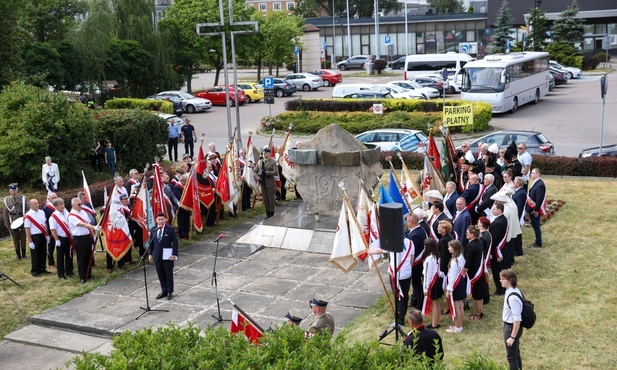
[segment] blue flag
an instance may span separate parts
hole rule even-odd
[[[392,202],[398,203],[402,204],[403,214],[404,215],[405,215],[410,212],[409,211],[401,195],[393,173],[391,169],[390,172],[390,180],[388,192],[390,197],[391,197]]]
[[[378,205],[389,203],[393,202],[390,196],[386,191],[384,186],[383,185],[380,185],[378,201]]]

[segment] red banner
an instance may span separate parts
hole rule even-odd
[[[183,193],[179,202],[179,206],[187,210],[192,212],[193,216],[193,222],[196,230],[200,232],[203,230],[203,225],[201,213],[199,197],[197,187],[198,189],[197,182],[195,176],[193,172],[191,172],[187,180],[185,188]]]

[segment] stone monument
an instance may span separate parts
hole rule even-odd
[[[367,189],[372,189],[378,182],[383,173],[383,168],[380,162],[380,148],[375,146],[367,147],[348,132],[336,124],[331,124],[318,131],[312,140],[303,143],[300,148],[289,149],[290,160],[295,163],[295,167],[298,191],[302,197],[307,213],[311,213],[335,216],[340,213],[343,197],[339,184],[343,182],[352,205],[356,203],[358,192],[358,185],[359,177],[363,180]]]

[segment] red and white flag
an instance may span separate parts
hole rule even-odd
[[[401,191],[400,189],[401,194],[405,197],[406,204],[410,204],[414,201],[420,197],[420,192],[407,167],[404,161],[402,161],[401,186]]]
[[[362,185],[359,191],[357,213],[357,219],[365,239],[370,250],[380,249],[380,237],[376,203],[372,201]],[[369,271],[381,258],[381,254],[368,255]]]
[[[222,162],[222,166],[219,172],[217,180],[215,187],[216,194],[221,198],[221,202],[227,207],[231,202],[231,197],[230,188],[231,190],[230,177],[229,167],[226,159],[232,154],[228,152]],[[233,205],[232,210],[233,212]]]
[[[348,204],[349,202],[345,196],[343,203],[333,244],[333,248],[330,259],[330,262],[345,272],[349,272],[357,263],[356,259],[363,255],[366,256],[367,249],[366,247],[367,243],[364,239],[363,233],[355,217],[353,210]]]
[[[247,147],[247,156],[246,158],[247,162],[244,167],[242,175],[243,179],[249,187],[255,191],[258,191],[259,185],[256,180],[254,172],[253,165],[257,163],[256,158],[259,158],[258,153],[256,149],[252,143],[251,137],[249,136]],[[257,153],[257,157],[256,155],[255,151]]]
[[[184,191],[179,202],[179,206],[186,210],[191,211],[193,215],[193,223],[197,231],[200,232],[203,230],[203,224],[200,205],[199,198],[197,190],[197,183],[196,178],[194,172],[191,172],[188,177]]]
[[[152,189],[151,204],[154,218],[156,218],[156,215],[161,212],[165,214],[166,218],[171,222],[171,219],[166,206],[162,187],[163,187],[161,176],[160,167],[158,163],[153,164],[154,172],[154,177]]]
[[[142,230],[142,240],[144,241],[149,240],[149,235],[148,218],[147,211],[148,193],[146,185],[146,181],[143,182],[133,204],[133,208],[131,212],[131,218],[136,222],[137,222]]]
[[[252,320],[247,314],[234,304],[234,309],[232,312],[232,317],[230,327],[230,333],[236,333],[243,332],[246,337],[253,343],[255,344],[259,342],[259,338],[263,337],[264,333],[263,329]]]
[[[291,146],[290,141],[290,133],[287,131],[287,135],[279,153],[278,162],[282,170],[280,175],[286,177],[287,181],[291,186],[295,186],[296,182],[296,176],[295,163],[289,159],[289,150]]]
[[[105,244],[107,252],[114,261],[118,261],[129,251],[132,246],[132,237],[129,229],[127,217],[130,213],[129,208],[121,205],[118,198],[117,202],[113,200],[116,188],[111,196],[112,200],[108,200],[101,222],[101,231],[105,238]]]

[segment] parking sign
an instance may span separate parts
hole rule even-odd
[[[388,35],[386,35],[385,38],[385,44],[390,44],[391,42],[391,37]]]
[[[296,55],[299,54],[299,48],[296,44],[296,46],[294,46],[294,52]]]
[[[263,82],[264,88],[267,89],[271,89],[275,86],[274,85],[273,77],[264,77]]]
[[[323,45],[323,50],[327,50],[327,42],[324,42]]]

